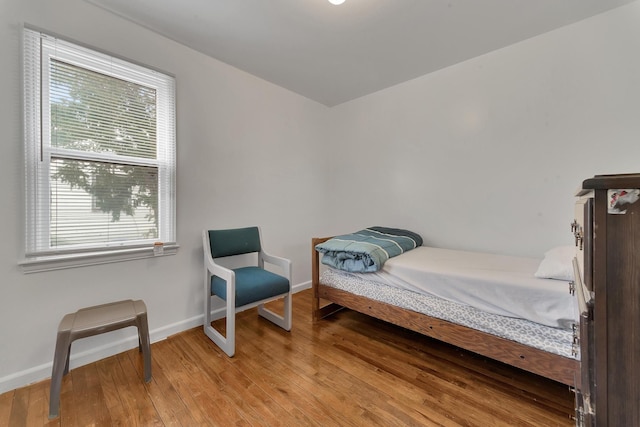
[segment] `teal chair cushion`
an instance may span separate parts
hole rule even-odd
[[[234,269],[236,280],[236,297],[235,306],[240,307],[261,300],[283,294],[289,291],[290,285],[288,279],[277,274],[270,272],[259,267],[251,266]],[[216,276],[212,276],[211,283],[211,293],[216,295],[225,300],[226,300],[226,281]]]

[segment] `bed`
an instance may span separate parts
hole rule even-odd
[[[535,260],[530,259],[425,247],[421,246],[386,261],[384,269],[373,273],[346,272],[332,266],[321,265],[321,256],[315,246],[329,242],[330,237],[312,239],[312,285],[314,296],[312,305],[313,321],[317,322],[344,308],[351,309],[556,381],[572,386],[576,384],[576,374],[579,370],[579,352],[575,343],[575,326],[578,315],[568,281],[538,279],[541,286],[555,287],[558,292],[549,299],[539,297],[536,293],[517,298],[521,301],[509,301],[500,285],[483,286],[487,280],[495,282],[494,275],[485,276],[492,263],[504,263],[506,258],[512,270],[507,272],[505,283],[526,271],[532,276]],[[415,289],[430,281],[439,283],[434,295]],[[426,272],[417,267],[425,258],[438,260]],[[462,296],[462,302],[457,300],[465,283],[472,283],[475,291]],[[506,304],[495,304],[496,299],[505,299]],[[464,298],[475,298],[480,302],[469,302]],[[456,267],[461,261],[466,267],[462,269]],[[520,304],[523,299],[532,303]],[[487,293],[497,294],[487,298]]]

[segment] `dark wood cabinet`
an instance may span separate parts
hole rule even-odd
[[[576,258],[573,263],[576,275],[575,287],[581,313],[576,342],[580,349],[581,360],[580,372],[576,374],[576,414],[577,424],[582,426],[615,427],[640,426],[640,174],[596,176],[583,182],[576,205],[576,217],[572,225],[576,246]]]

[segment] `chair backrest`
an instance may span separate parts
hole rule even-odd
[[[247,227],[247,228],[216,230],[208,230],[211,254],[212,258],[217,258],[256,252],[261,252],[261,247],[260,236],[258,227]]]

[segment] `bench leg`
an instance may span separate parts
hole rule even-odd
[[[136,318],[136,324],[138,329],[139,347],[143,354],[144,364],[144,378],[145,382],[150,382],[152,377],[151,366],[151,355],[150,340],[149,336],[147,316],[146,312],[142,313],[139,313]]]
[[[55,418],[59,415],[60,393],[61,385],[63,377],[68,371],[69,358],[70,352],[70,330],[58,331],[53,363],[50,390],[50,398],[49,417],[50,419]]]

